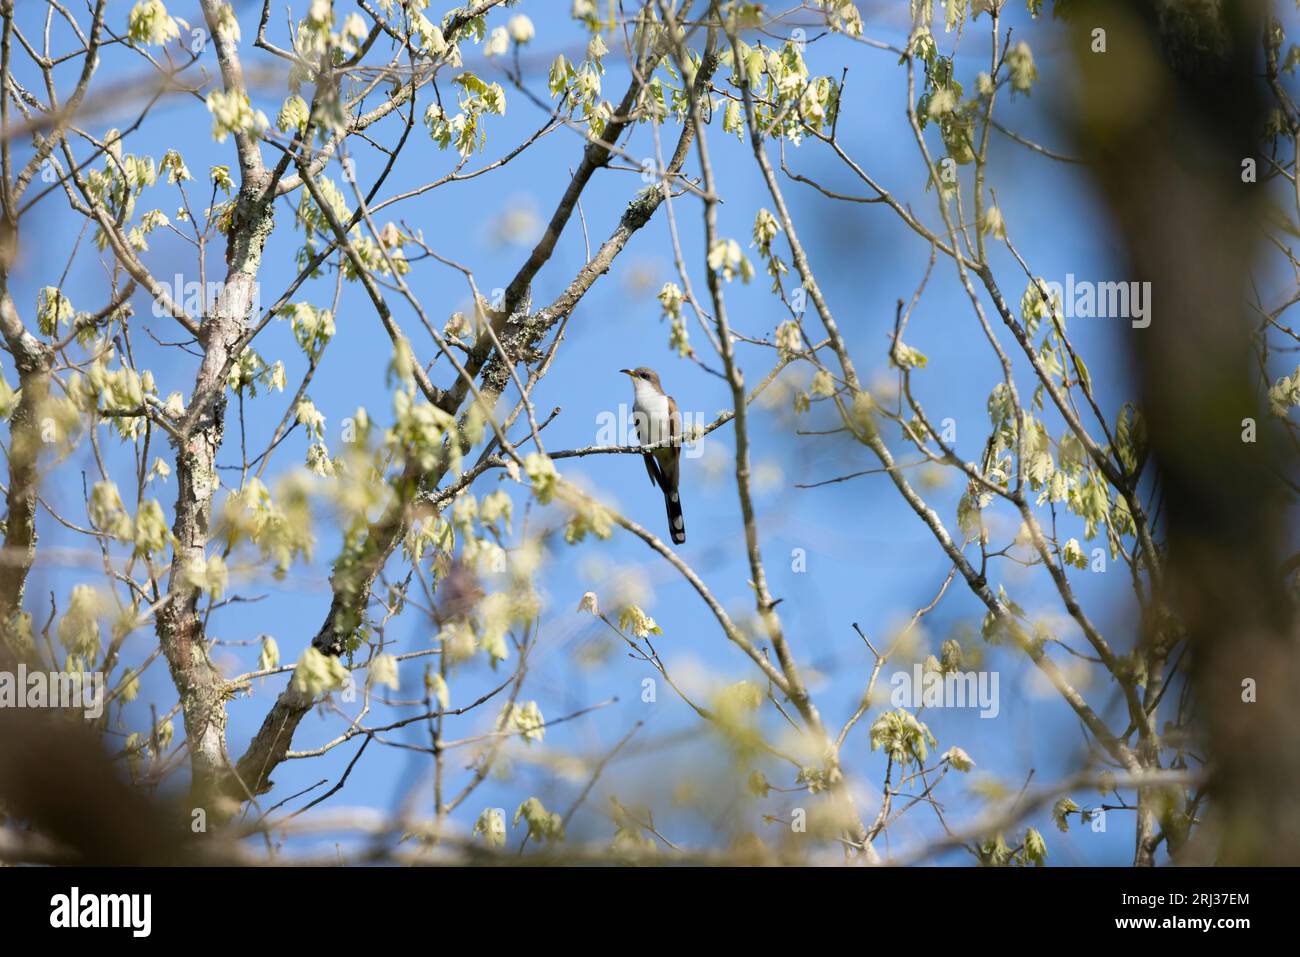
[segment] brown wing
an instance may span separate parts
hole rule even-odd
[[[647,452],[642,456],[652,486],[661,486],[659,471],[653,453]],[[636,413],[633,418],[637,440],[643,445],[647,443],[647,438],[642,433],[642,414]]]
[[[670,534],[674,544],[680,545],[686,542],[686,532],[678,488],[680,475],[679,470],[683,424],[675,401],[668,396],[670,447],[662,451],[658,460],[659,469],[664,480],[661,486],[665,499],[665,506]]]
[[[665,492],[678,487],[679,469],[681,450],[681,417],[675,400],[670,396],[667,397],[668,407],[670,448],[660,453],[659,467],[665,481],[661,486]]]

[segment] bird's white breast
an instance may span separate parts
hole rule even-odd
[[[670,436],[668,397],[643,380],[634,380],[635,395],[633,408],[638,437],[643,445],[665,442]]]

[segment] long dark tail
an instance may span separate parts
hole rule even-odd
[[[673,543],[679,545],[684,543],[686,539],[684,520],[679,495],[676,489],[665,491],[665,503],[669,528]]]

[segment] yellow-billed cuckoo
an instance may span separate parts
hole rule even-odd
[[[640,443],[644,446],[660,446],[644,453],[645,465],[651,481],[663,491],[670,533],[674,544],[683,544],[685,540],[685,527],[679,496],[679,468],[681,448],[681,417],[674,399],[665,393],[655,372],[647,367],[619,370],[631,377],[635,391],[633,417]]]

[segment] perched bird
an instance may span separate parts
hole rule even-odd
[[[641,445],[661,446],[645,453],[644,460],[651,482],[663,490],[670,533],[674,544],[683,544],[685,540],[685,527],[679,496],[679,473],[682,421],[676,402],[664,392],[657,374],[646,366],[633,369],[623,369],[619,372],[631,376],[635,392],[633,410],[633,418]]]

